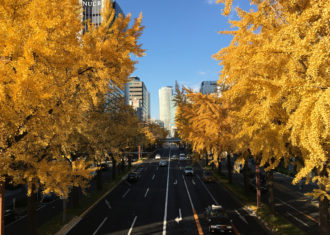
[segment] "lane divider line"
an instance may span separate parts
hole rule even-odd
[[[195,182],[192,178],[192,182],[195,186],[197,184]]]
[[[155,173],[152,178],[153,181],[155,177]]]
[[[109,217],[105,217],[104,219],[94,232],[93,235],[96,235],[100,228],[101,228],[108,218]]]
[[[123,198],[129,193],[130,189],[128,189],[124,194],[122,197]]]
[[[192,210],[194,217],[198,232],[199,235],[203,235],[204,234],[200,223],[199,220],[198,216],[194,207],[190,194],[185,180],[183,176],[183,178],[185,186],[188,196],[192,209]]]
[[[145,197],[146,197],[149,191],[149,189],[148,187],[144,196]]]
[[[278,198],[277,198],[280,202],[288,206],[293,209],[299,213],[303,215],[307,218],[313,221],[318,224],[319,224],[319,221],[312,217],[300,211],[289,204],[285,202]]]
[[[164,218],[163,223],[163,231],[162,235],[166,235],[166,231],[167,219],[167,213],[168,197],[169,182],[170,168],[170,152],[169,150],[169,155],[168,160],[169,164],[168,164],[167,181],[166,191],[165,204]]]
[[[136,221],[137,217],[136,215],[131,226],[128,232],[128,235],[130,235],[132,231]]]
[[[244,217],[236,210],[235,211],[236,213],[247,225],[248,223]]]
[[[105,198],[105,202],[109,209],[112,209],[110,204],[108,200],[106,199]]]
[[[286,213],[297,221],[304,225],[304,226],[309,227],[309,225],[304,222],[290,213],[288,212]]]

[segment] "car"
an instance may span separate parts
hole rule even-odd
[[[10,223],[11,223],[19,218],[19,216],[17,212],[15,210],[11,209],[8,209],[4,211],[4,224],[6,225]]]
[[[186,157],[184,153],[181,153],[179,156],[179,160],[186,160]]]
[[[166,160],[162,160],[159,162],[159,166],[162,167],[167,166],[167,161]]]
[[[139,178],[139,174],[136,172],[132,172],[128,174],[127,179],[128,182],[137,182]]]
[[[204,214],[206,219],[208,223],[208,229],[210,233],[227,233],[232,234],[234,233],[233,228],[232,220],[229,219],[228,215],[221,205],[213,205],[215,204],[208,206],[205,210]]]
[[[161,159],[161,155],[160,154],[156,154],[155,157],[155,159]]]
[[[213,183],[215,182],[215,178],[211,172],[209,171],[203,171],[202,176],[203,181],[206,183]]]
[[[174,154],[171,156],[172,161],[173,160],[177,160],[178,158],[178,156]]]
[[[194,171],[192,166],[186,166],[184,170],[184,174],[187,175],[192,175],[190,176],[194,175]]]

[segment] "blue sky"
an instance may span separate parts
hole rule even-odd
[[[140,39],[140,43],[142,43],[142,48],[146,49],[146,56],[138,59],[135,72],[131,76],[138,76],[145,84],[148,90],[151,94],[151,117],[159,119],[158,98],[158,90],[164,86],[174,86],[176,80],[180,84],[195,89],[199,89],[201,81],[218,80],[219,75],[221,68],[218,64],[211,56],[230,43],[231,36],[218,34],[218,31],[225,30],[230,30],[230,24],[227,22],[229,17],[225,17],[221,14],[224,4],[215,4],[216,0],[121,0],[115,1],[120,5],[125,14],[131,13],[133,18],[137,18],[141,11],[143,15],[142,24],[146,27]],[[239,4],[246,4],[246,6],[239,6],[244,8],[249,6],[249,0],[241,0]],[[238,6],[238,1],[234,1],[234,6]],[[235,18],[234,13],[230,17],[231,19]]]

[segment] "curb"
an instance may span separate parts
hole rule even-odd
[[[82,220],[85,215],[89,212],[102,200],[121,183],[123,182],[126,177],[126,175],[129,173],[127,172],[119,181],[108,190],[96,201],[79,216],[75,216],[71,221],[62,227],[55,235],[65,235],[76,225]],[[139,165],[143,163],[141,162],[131,166],[135,166],[134,167]]]

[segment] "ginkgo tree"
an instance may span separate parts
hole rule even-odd
[[[130,16],[124,17],[120,16],[111,24],[115,15],[114,9],[108,7],[104,8],[102,24],[97,28],[91,24],[87,33],[82,35],[81,6],[77,0],[64,0],[60,2],[64,7],[58,7],[57,2],[47,0],[43,1],[29,0],[0,0],[0,134],[0,202],[3,208],[4,183],[5,177],[10,177],[13,183],[25,183],[28,187],[28,194],[32,200],[34,194],[41,189],[44,193],[53,192],[64,197],[68,195],[70,186],[85,186],[91,172],[90,163],[83,158],[74,158],[72,154],[75,149],[71,137],[76,134],[83,135],[83,130],[88,124],[86,115],[98,102],[101,97],[109,91],[109,80],[116,84],[122,84],[127,82],[127,78],[133,70],[135,62],[130,57],[131,52],[137,56],[143,56],[143,51],[137,41],[142,32],[141,15],[129,28]],[[30,224],[30,234],[35,234],[35,224]],[[0,209],[0,216],[3,223],[3,211]],[[1,228],[3,235],[3,224]]]
[[[320,229],[322,234],[329,234],[328,218],[329,194],[329,176],[330,172],[329,163],[329,69],[329,5],[327,0],[314,1],[306,0],[284,1],[285,0],[271,1],[250,0],[257,6],[257,10],[248,12],[237,9],[240,20],[229,22],[238,29],[230,33],[235,35],[229,47],[223,49],[215,55],[216,59],[220,60],[223,67],[221,79],[232,87],[228,94],[239,107],[238,111],[242,119],[242,129],[241,136],[246,135],[252,139],[249,147],[254,154],[260,154],[260,164],[269,163],[270,169],[276,166],[283,156],[285,161],[291,157],[301,158],[301,164],[297,165],[298,171],[293,183],[296,183],[303,178],[310,179],[311,173],[315,175],[312,180],[318,183],[319,188],[311,194],[320,200]],[[217,1],[226,3],[224,14],[229,14],[232,1]],[[296,155],[292,157],[293,149]]]

